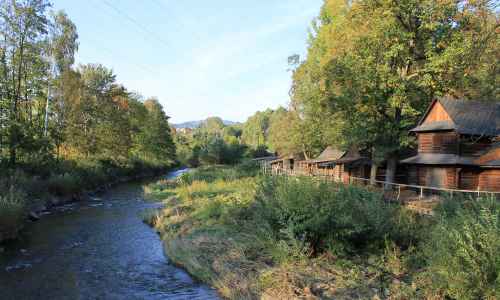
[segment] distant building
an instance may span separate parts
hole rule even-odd
[[[416,128],[410,131],[417,135],[418,141],[418,154],[400,162],[408,165],[408,180],[409,184],[455,189],[494,191],[500,191],[500,144],[496,141],[500,135],[500,103],[486,103],[443,98],[433,101]]]
[[[193,130],[192,128],[176,128],[176,132],[182,134],[186,134],[184,135],[190,134],[194,131]]]
[[[271,169],[271,162],[279,158],[276,156],[267,156],[265,157],[261,157],[252,159],[252,161],[253,161],[259,164],[263,170],[264,169],[266,171]]]
[[[274,173],[284,171],[286,172],[298,170],[300,171],[300,168],[301,162],[305,160],[305,157],[303,153],[296,153],[292,154],[281,156],[279,158],[272,161],[270,163],[272,169]]]
[[[370,167],[370,159],[360,154],[358,150],[354,149],[347,151],[340,150],[329,145],[317,158],[311,160],[307,160],[300,163],[303,170],[312,175],[332,176],[336,180],[348,183],[350,177],[359,177],[364,178],[369,177]]]

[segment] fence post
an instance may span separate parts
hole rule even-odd
[[[420,199],[423,199],[424,195],[423,191],[423,187],[420,187]]]

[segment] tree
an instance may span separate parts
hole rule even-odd
[[[33,103],[38,96],[43,93],[44,81],[46,83],[47,63],[43,56],[48,20],[46,13],[50,3],[43,0],[31,0],[23,1],[11,0],[0,3],[0,18],[1,54],[0,61],[2,73],[0,79],[2,87],[3,116],[2,117],[4,132],[8,137],[9,159],[12,166],[17,162],[18,148],[29,147],[34,143],[23,143],[24,137],[33,137],[36,139],[24,139],[34,141],[40,137],[36,127],[41,118],[40,114],[36,115],[33,110]]]
[[[165,113],[161,105],[156,98],[152,98],[145,101],[144,104],[148,113],[146,122],[145,123],[145,134],[143,142],[143,155],[148,159],[155,161],[164,161],[173,162],[175,159],[175,152],[176,154],[175,146],[171,134],[171,130],[168,121],[169,117]]]
[[[282,107],[275,111],[275,112],[270,119],[269,136],[269,145],[271,150],[278,152],[280,155],[306,152],[302,138],[302,134],[299,127],[301,121],[297,113],[293,111],[288,111]]]
[[[445,94],[468,95],[464,90],[472,90],[480,99],[482,94],[492,96],[489,80],[494,76],[495,69],[485,65],[486,58],[498,61],[491,53],[498,53],[498,22],[491,1],[457,1],[439,2],[427,0],[423,1],[368,0],[350,1],[326,0],[319,16],[313,25],[307,59],[294,72],[294,82],[292,90],[292,98],[306,124],[313,124],[322,113],[324,119],[339,120],[335,125],[326,127],[338,144],[371,149],[375,168],[380,161],[386,160],[388,164],[387,181],[393,181],[399,152],[412,144],[407,132],[416,122],[434,97]],[[321,132],[321,126],[317,126],[317,131]],[[316,126],[306,125],[308,129]]]
[[[270,122],[271,115],[275,112],[269,108],[268,110],[261,112],[257,112],[246,121],[243,126],[242,135],[243,142],[248,145],[254,148],[258,148],[260,146],[268,144],[268,138]]]
[[[44,0],[9,0],[0,2],[0,160],[8,159],[14,169],[20,161],[38,166],[52,162],[53,158],[70,159],[106,160],[126,165],[133,160],[164,166],[175,161],[175,147],[172,141],[168,119],[157,100],[142,102],[142,98],[129,92],[116,82],[116,77],[111,70],[99,64],[91,64],[73,67],[78,46],[78,33],[75,25],[64,12],[50,12],[50,2]]]

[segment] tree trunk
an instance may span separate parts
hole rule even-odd
[[[376,178],[378,169],[378,165],[374,163],[371,164],[370,177],[370,185],[375,186],[376,184]]]
[[[396,154],[392,154],[387,160],[387,167],[385,181],[389,183],[394,183],[395,181],[395,174],[396,174],[398,158]],[[386,189],[390,188],[389,184],[388,186],[387,184],[385,188]]]

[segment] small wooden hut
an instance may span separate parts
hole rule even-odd
[[[340,150],[336,148],[329,146],[315,159],[302,162],[303,168],[306,168],[307,172],[312,175],[328,176],[333,178],[336,181],[348,183],[351,176],[365,178],[369,175],[371,162],[367,157],[360,154],[358,150],[354,149],[347,151]]]
[[[305,160],[305,157],[303,153],[293,153],[295,154],[284,155],[270,162],[270,165],[273,172],[274,173],[287,172],[285,173],[293,172],[297,170],[301,171],[300,170],[301,162]]]
[[[265,173],[266,171],[271,170],[271,162],[279,158],[276,156],[268,156],[264,157],[261,157],[252,159],[252,161],[253,161],[259,164],[261,168],[262,169],[263,169]]]
[[[333,176],[338,170],[335,165],[323,166],[322,164],[336,161],[345,155],[346,151],[343,151],[329,145],[318,157],[309,160],[305,160],[300,163],[300,167],[303,172],[310,175],[318,175]]]

